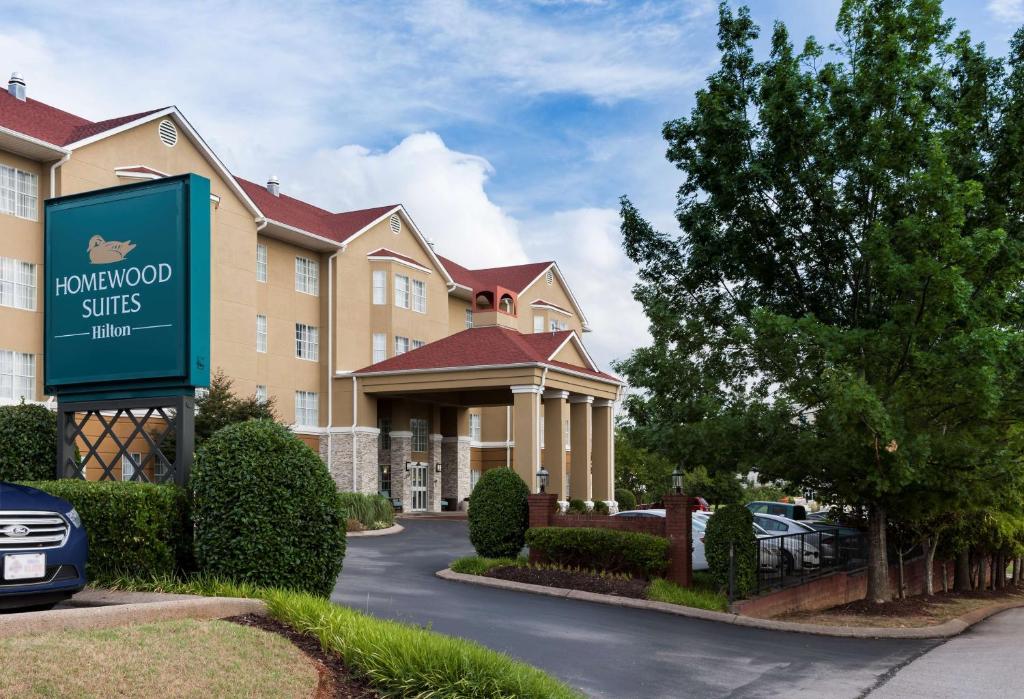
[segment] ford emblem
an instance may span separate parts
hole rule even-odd
[[[30,532],[29,526],[21,525],[12,525],[5,528],[3,531],[8,537],[26,537]]]

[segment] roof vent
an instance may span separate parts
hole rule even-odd
[[[271,175],[268,179],[266,187],[269,193],[276,197],[280,195],[280,181],[276,175]]]
[[[549,287],[553,284],[553,271],[549,268],[546,274],[546,283]]]
[[[390,225],[391,229],[394,234],[399,234],[401,230],[401,219],[397,214],[393,214],[390,218]]]
[[[177,130],[173,123],[167,119],[163,119],[158,126],[158,134],[161,141],[166,147],[172,147],[176,144],[178,137]]]
[[[12,96],[21,101],[26,101],[26,85],[23,77],[20,72],[12,72],[8,85],[8,93]]]

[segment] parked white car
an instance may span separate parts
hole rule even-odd
[[[787,536],[782,540],[784,552],[783,557],[787,572],[820,567],[822,560],[821,552],[816,544],[821,540],[820,534],[811,527],[779,515],[753,514],[755,527],[763,531],[764,535],[759,534],[758,538],[799,534],[809,535],[802,539],[797,536]]]

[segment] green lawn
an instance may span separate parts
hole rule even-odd
[[[307,698],[313,695],[318,685],[318,672],[308,658],[288,640],[278,635],[224,621],[181,620],[102,630],[68,631],[0,639],[0,697],[36,698],[67,697],[105,699],[109,697],[144,697]]]

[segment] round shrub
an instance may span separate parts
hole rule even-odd
[[[710,573],[716,585],[722,590],[727,590],[729,581],[729,557],[730,541],[733,545],[735,566],[735,592],[738,597],[745,597],[756,586],[757,566],[757,541],[753,531],[753,523],[752,514],[743,505],[728,505],[718,510],[709,519],[705,534],[705,554]]]
[[[637,502],[636,498],[633,492],[625,488],[619,488],[615,490],[615,499],[618,504],[619,511],[633,510],[636,508]]]
[[[584,514],[588,512],[585,501],[575,498],[570,500],[567,510],[570,513]]]
[[[200,573],[263,586],[293,589],[326,596],[331,592],[342,566],[345,549],[345,512],[330,474],[317,455],[282,425],[264,419],[228,425],[211,435],[197,453],[190,481],[194,492],[195,554]]]
[[[491,558],[516,557],[525,545],[525,534],[529,520],[528,501],[529,490],[521,478],[511,469],[498,468],[487,471],[483,474],[471,494],[468,518],[470,541],[479,555]]]
[[[57,428],[55,413],[41,405],[23,404],[0,407],[0,481],[47,480],[55,477]]]
[[[610,509],[605,501],[598,500],[594,502],[594,506],[593,510],[595,514],[610,515]]]

